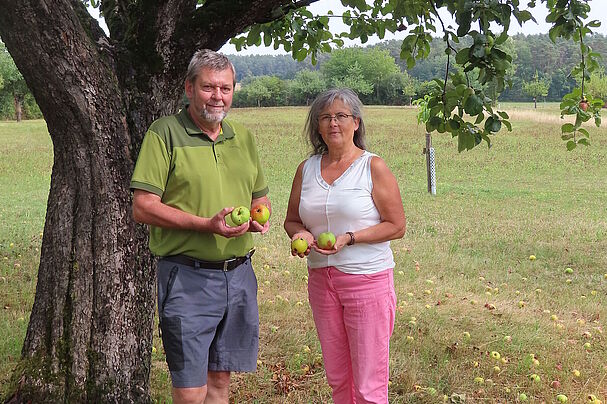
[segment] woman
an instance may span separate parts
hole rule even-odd
[[[310,247],[299,257],[308,256],[308,294],[322,350],[328,383],[331,387],[334,403],[388,403],[389,360],[389,339],[393,331],[396,300],[393,282],[394,261],[389,241],[404,236],[406,222],[401,197],[396,179],[382,159],[366,150],[364,139],[365,131],[362,115],[362,105],[356,94],[348,89],[333,89],[320,94],[313,103],[308,114],[305,130],[313,147],[311,157],[299,165],[294,178],[284,227],[291,239],[304,238]],[[335,234],[337,240],[331,249],[321,249],[316,240],[320,233],[329,231]]]

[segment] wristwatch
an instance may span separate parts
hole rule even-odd
[[[350,236],[350,241],[346,244],[349,246],[353,245],[355,242],[355,240],[354,233],[349,231],[345,233]]]

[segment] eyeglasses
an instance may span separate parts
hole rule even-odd
[[[223,94],[228,94],[233,91],[231,86],[219,86],[207,84],[203,84],[202,89],[203,92],[215,92],[218,90]]]
[[[335,119],[339,125],[347,122],[349,118],[354,117],[354,115],[352,114],[338,113],[334,115],[324,114],[319,116],[318,120],[320,124],[330,124],[333,119]]]

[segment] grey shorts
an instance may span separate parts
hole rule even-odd
[[[250,259],[234,269],[226,272],[221,270],[196,268],[160,259],[157,266],[158,290],[158,306],[162,339],[173,387],[201,387],[207,384],[207,371],[256,371],[259,337],[259,318],[257,302],[257,282]]]

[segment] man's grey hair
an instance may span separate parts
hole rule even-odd
[[[319,132],[319,115],[337,99],[341,100],[351,111],[352,116],[359,119],[359,127],[354,133],[353,143],[361,149],[366,150],[365,135],[365,127],[362,114],[362,103],[354,91],[348,88],[340,88],[338,89],[331,89],[319,94],[313,102],[310,108],[304,130],[306,136],[313,149],[310,155],[319,155],[324,154],[328,151],[328,147]]]
[[[209,49],[201,49],[195,53],[190,61],[187,72],[186,80],[193,84],[201,70],[205,68],[216,71],[222,71],[229,68],[232,70],[233,76],[233,85],[236,86],[236,75],[234,66],[227,56]]]

